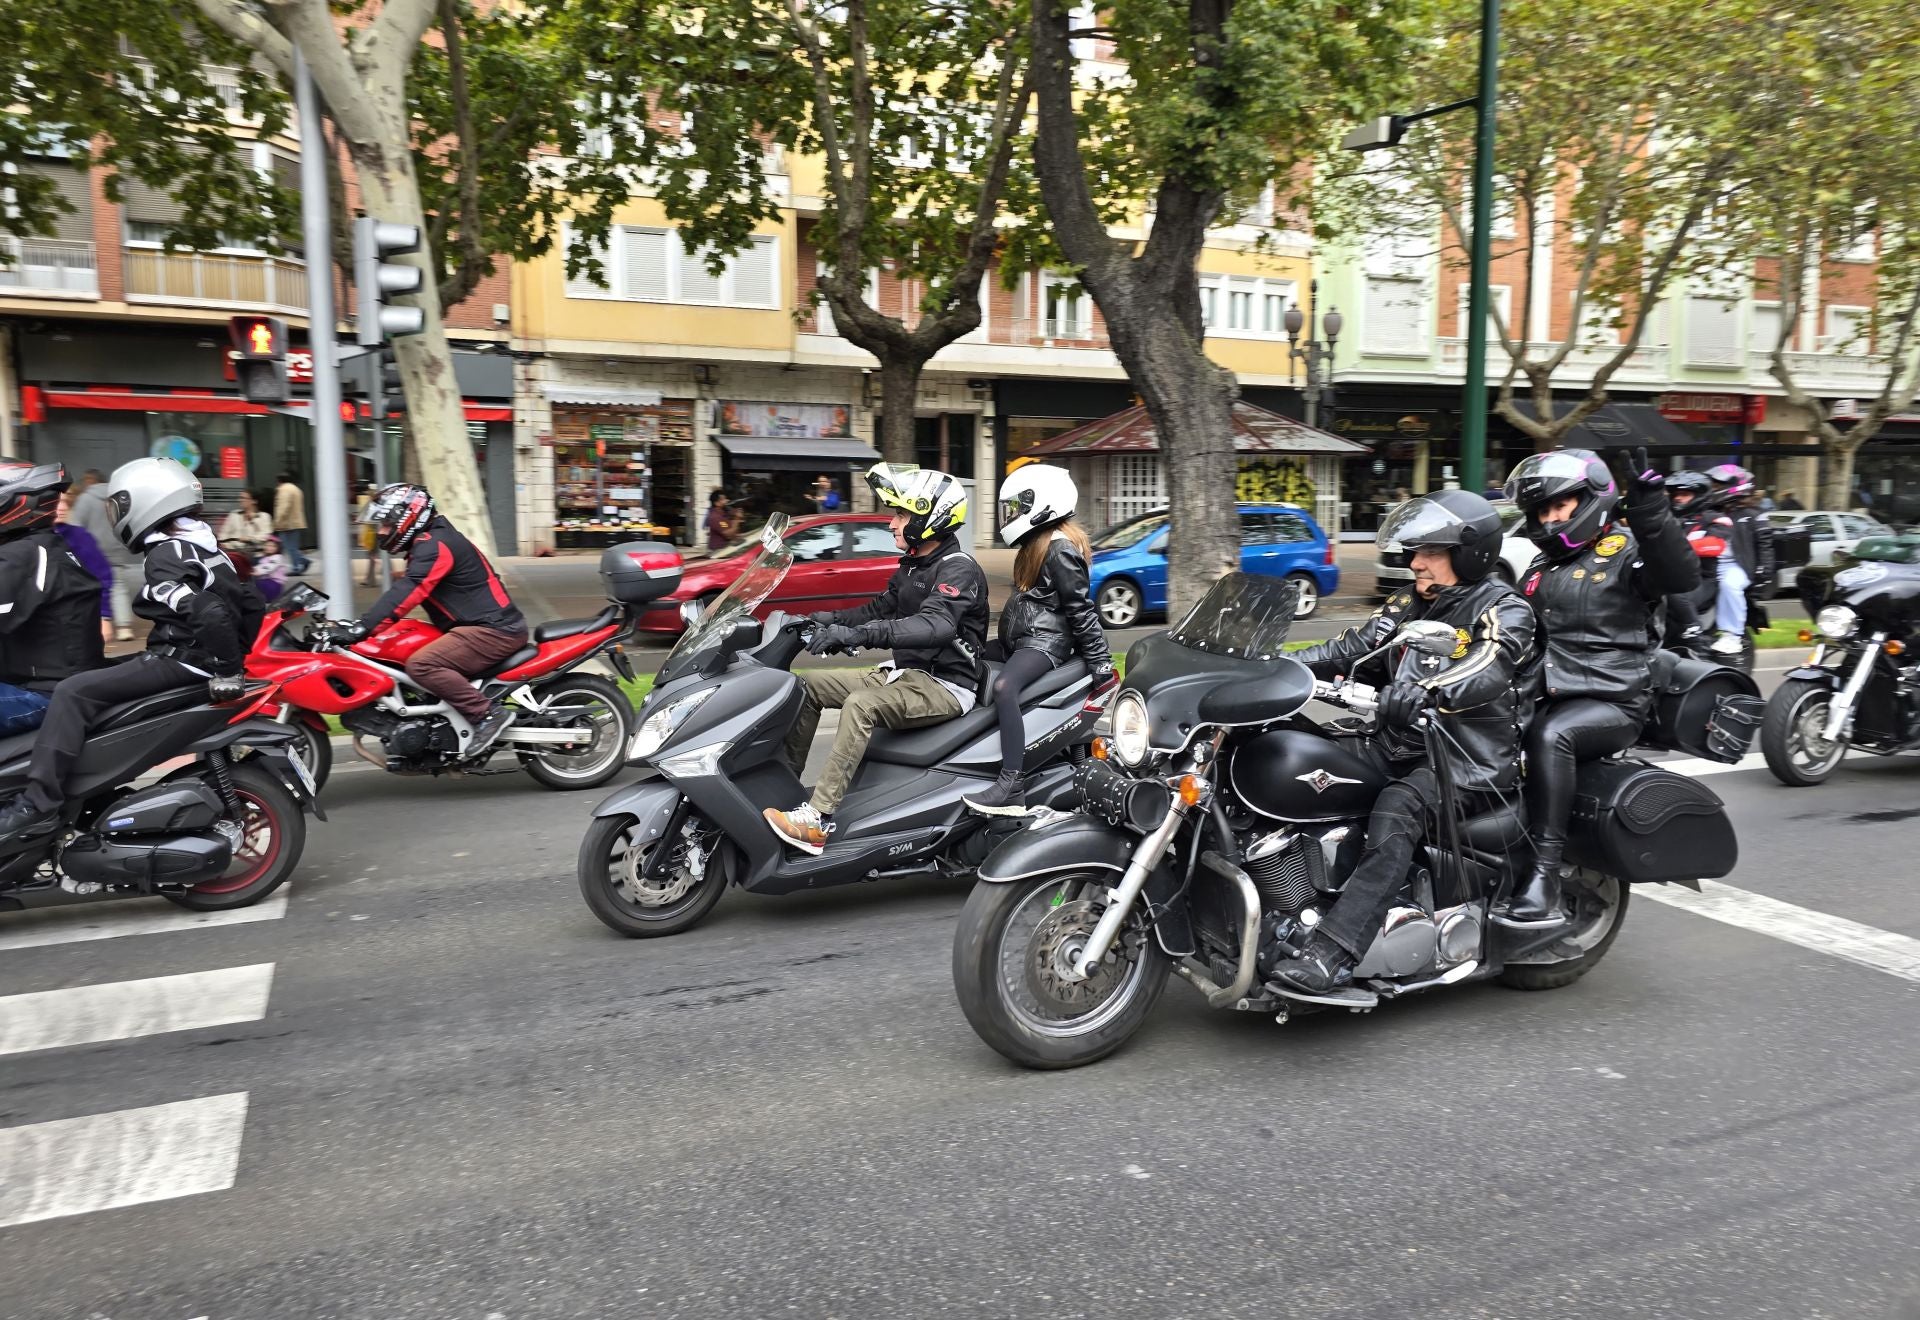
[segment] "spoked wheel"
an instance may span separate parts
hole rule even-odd
[[[575,673],[536,690],[545,708],[539,713],[522,711],[514,728],[564,729],[578,733],[576,741],[540,744],[518,750],[523,767],[537,782],[557,790],[589,789],[603,785],[619,773],[631,735],[633,708],[624,693],[610,681],[595,675]]]
[[[1123,579],[1113,579],[1103,584],[1098,594],[1096,605],[1102,623],[1109,628],[1129,628],[1138,621],[1143,611],[1143,600],[1139,590],[1134,584]]]
[[[178,905],[198,911],[216,911],[244,907],[260,901],[286,881],[299,862],[304,848],[306,822],[302,807],[273,770],[251,760],[232,767],[235,792],[243,807],[244,819],[237,824],[238,837],[228,869],[222,876],[181,892],[167,892],[164,896]]]
[[[1108,956],[1084,979],[1075,979],[1071,970],[1105,910],[1106,878],[1089,870],[1008,883],[979,883],[970,894],[956,929],[953,958],[954,983],[962,1010],[979,1036],[1008,1059],[1028,1067],[1046,1069],[1074,1067],[1097,1061],[1123,1045],[1144,1021],[1165,987],[1171,964],[1158,947],[1138,908],[1131,912]]]
[[[677,934],[694,926],[713,908],[727,885],[727,870],[716,853],[725,844],[718,832],[690,814],[674,836],[657,840],[636,838],[638,821],[630,815],[596,818],[583,841],[577,868],[582,893],[591,911],[605,924],[626,937],[647,938]],[[664,864],[648,875],[648,863],[658,848],[670,850]]]
[[[1554,944],[1520,962],[1509,962],[1498,976],[1503,985],[1526,990],[1560,988],[1580,978],[1599,962],[1615,939],[1624,920],[1628,902],[1628,886],[1615,877],[1581,869],[1565,882],[1563,900],[1573,914],[1568,932]]]
[[[1844,737],[1828,741],[1824,731],[1836,696],[1831,688],[1816,682],[1796,678],[1785,683],[1768,699],[1760,733],[1761,747],[1771,773],[1786,786],[1816,786],[1829,777],[1845,757],[1848,745]]]

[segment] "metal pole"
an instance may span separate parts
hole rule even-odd
[[[312,395],[310,409],[314,447],[315,505],[323,589],[330,600],[330,614],[337,619],[355,617],[350,522],[336,342],[337,321],[333,304],[331,227],[328,209],[328,176],[318,99],[308,68],[296,45],[294,87],[301,146],[302,229],[308,275],[309,337],[313,361]]]
[[[1317,279],[1310,280],[1309,291],[1309,306],[1305,329],[1305,343],[1304,360],[1306,372],[1305,404],[1305,422],[1307,426],[1317,428],[1319,394],[1317,352],[1318,319],[1317,306]]]
[[[1484,488],[1488,414],[1486,380],[1487,330],[1490,267],[1492,195],[1499,42],[1500,0],[1481,0],[1482,29],[1476,106],[1477,128],[1473,172],[1468,355],[1462,411],[1460,488],[1477,493]]]

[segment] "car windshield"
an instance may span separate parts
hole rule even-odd
[[[737,623],[746,618],[768,598],[784,578],[794,559],[783,537],[790,521],[786,514],[772,514],[754,545],[758,545],[758,555],[686,631],[662,666],[662,672],[682,673],[692,666],[692,657],[705,657],[726,642]]]
[[[1153,513],[1140,516],[1109,528],[1092,538],[1091,544],[1094,550],[1101,551],[1124,549],[1135,545],[1150,537],[1166,525],[1167,517],[1166,513]]]
[[[1272,660],[1281,656],[1296,609],[1297,585],[1288,579],[1234,572],[1222,577],[1169,635],[1177,645],[1212,654],[1258,660]]]

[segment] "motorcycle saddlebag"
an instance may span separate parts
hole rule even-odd
[[[1690,881],[1729,875],[1737,863],[1737,839],[1720,799],[1701,783],[1642,760],[1601,760],[1580,765],[1568,837],[1567,860],[1631,883]]]
[[[209,784],[195,780],[185,780],[169,784],[156,785],[133,793],[113,803],[95,828],[109,836],[180,833],[207,829],[224,814],[217,792]]]
[[[1751,676],[1725,665],[1662,651],[1655,654],[1652,676],[1655,707],[1640,740],[1645,745],[1730,764],[1743,758],[1757,733],[1765,705]]]

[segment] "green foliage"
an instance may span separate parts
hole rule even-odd
[[[1236,500],[1244,502],[1267,502],[1290,503],[1312,510],[1316,495],[1315,484],[1307,474],[1305,460],[1261,459],[1241,461],[1236,481]]]

